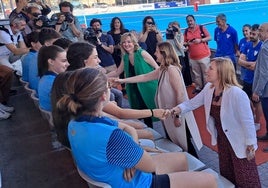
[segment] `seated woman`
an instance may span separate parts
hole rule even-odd
[[[53,120],[55,128],[56,128],[59,141],[65,145],[65,146],[69,147],[69,144],[66,138],[66,128],[69,121],[68,115],[63,112],[57,110],[55,105],[59,99],[64,93],[66,87],[66,81],[68,77],[69,73],[65,72],[64,74],[59,74],[55,80],[53,85],[51,98],[53,115]],[[67,53],[67,58],[70,65],[67,69],[74,70],[85,67],[89,67],[93,68],[100,69],[99,64],[100,60],[99,60],[96,48],[92,44],[79,42],[71,45],[70,46]],[[141,110],[125,109],[121,108],[112,102],[108,101],[103,110],[108,117],[119,119],[134,119],[153,116],[161,119],[163,115],[165,115],[166,111],[162,109],[145,110]],[[145,127],[139,122],[132,122],[128,121],[118,120],[122,123],[125,123],[137,129],[138,134],[139,138],[153,139],[153,135],[150,131],[143,129]]]
[[[66,58],[66,51],[60,47],[53,45],[51,46],[44,46],[39,50],[38,57],[38,74],[40,78],[38,86],[39,104],[41,109],[49,111],[52,111],[50,96],[51,89],[53,84],[54,80],[58,74],[65,71],[69,65],[69,64]]]
[[[151,187],[170,188],[186,187],[213,188],[217,186],[215,179],[212,175],[201,172],[184,172],[188,169],[186,157],[183,153],[162,153],[151,156],[138,145],[133,138],[118,127],[118,122],[104,116],[102,110],[104,105],[108,102],[110,93],[106,76],[100,71],[96,69],[86,68],[72,72],[67,81],[66,85],[68,85],[66,92],[57,103],[57,108],[62,111],[66,111],[70,112],[73,118],[68,125],[68,136],[71,146],[73,156],[79,169],[91,178],[97,181],[105,182],[116,188],[124,188],[131,187],[139,188]]]

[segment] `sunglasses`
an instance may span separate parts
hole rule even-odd
[[[32,16],[37,17],[38,17],[42,14],[38,13],[32,13]]]
[[[146,22],[146,24],[150,25],[154,25],[154,23],[152,22]]]

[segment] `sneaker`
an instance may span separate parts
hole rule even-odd
[[[260,123],[255,123],[255,127],[256,131],[260,130]]]
[[[0,120],[4,120],[9,118],[11,115],[11,114],[1,109],[0,110]],[[1,104],[1,103],[0,102],[0,104]]]
[[[2,104],[1,102],[0,105],[0,109],[7,112],[13,112],[15,110],[14,107],[10,107]]]

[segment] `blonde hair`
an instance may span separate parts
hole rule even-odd
[[[216,58],[211,59],[211,63],[214,62],[216,66],[217,70],[217,73],[219,81],[219,85],[223,87],[223,88],[227,88],[233,86],[237,86],[241,88],[243,87],[238,83],[236,75],[234,66],[232,60],[229,58],[218,57]]]
[[[125,54],[123,53],[127,53],[123,47],[122,45],[124,41],[125,41],[127,37],[130,37],[131,41],[134,45],[134,51],[137,51],[140,47],[138,43],[138,39],[137,38],[133,33],[129,32],[125,33],[121,36],[120,44],[122,53]]]
[[[183,67],[181,67],[179,59],[177,55],[173,46],[168,42],[162,42],[157,45],[157,46],[160,52],[163,57],[164,63],[164,65],[161,64],[161,69],[166,69],[168,66],[173,65],[179,67],[180,69]]]

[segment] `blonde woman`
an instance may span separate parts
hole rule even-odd
[[[204,105],[208,132],[211,134],[211,141],[212,145],[218,145],[220,172],[223,176],[230,180],[236,187],[245,188],[252,187],[257,188],[261,187],[255,159],[255,151],[257,148],[257,141],[253,115],[250,106],[250,102],[248,96],[241,88],[237,81],[234,67],[230,58],[216,58],[211,60],[211,64],[207,72],[207,81],[208,83],[200,93],[190,100],[183,102],[171,110],[175,114],[183,114]]]
[[[136,37],[131,33],[126,33],[121,36],[121,40],[120,44],[123,55],[122,60],[119,66],[116,71],[111,72],[107,75],[110,77],[117,77],[124,71],[126,78],[134,76],[151,72],[159,67],[153,58],[149,53],[144,50],[140,48]],[[126,90],[128,98],[131,108],[136,109],[154,109],[155,105],[154,98],[157,86],[157,81],[150,81],[150,82],[134,84],[126,84]],[[150,127],[152,127],[152,118],[147,118],[143,121]]]

